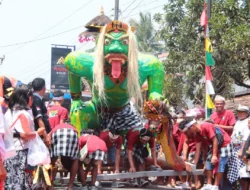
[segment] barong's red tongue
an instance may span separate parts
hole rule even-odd
[[[113,78],[117,79],[117,77],[118,79],[121,73],[121,68],[122,62],[119,60],[113,60],[111,64],[112,64],[112,74]]]

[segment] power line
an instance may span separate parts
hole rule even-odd
[[[49,36],[41,38],[36,39],[23,42],[12,44],[11,44],[0,46],[0,48],[4,48],[18,45],[31,43],[34,42],[46,39],[57,36],[62,34],[67,33],[74,30],[81,28],[83,26],[79,26],[77,27],[72,29],[59,33]]]
[[[60,21],[58,22],[54,25],[38,35],[31,40],[29,41],[35,40],[42,35],[51,30],[66,20],[72,16],[86,6],[92,1],[94,0],[89,0],[89,1],[76,10],[74,11],[66,17]],[[17,47],[17,48],[6,53],[7,54],[12,53],[10,52],[16,51],[16,50],[21,48],[25,45],[27,44],[24,44],[19,47]]]
[[[147,10],[144,10],[143,12],[149,11],[163,6],[166,4],[162,4],[164,5],[160,5]],[[124,17],[124,18],[128,18],[141,13],[143,11],[140,11],[140,12],[133,14],[129,16]]]
[[[26,73],[25,74],[28,72],[33,71],[35,70],[32,70],[40,67],[44,65],[43,64],[49,61],[49,59],[45,61],[39,61],[35,64],[34,64],[30,67],[26,67],[23,71],[22,69],[22,73]],[[77,37],[73,37],[71,40],[66,43],[67,45],[73,43],[74,44],[76,44],[72,42],[76,42],[75,41],[74,39]],[[19,74],[17,73],[15,74],[13,75],[15,75]],[[77,39],[76,43],[77,41],[78,41]],[[23,76],[22,74],[21,76]]]
[[[142,0],[137,4],[138,5],[134,7],[127,15],[127,16],[131,14],[137,7],[138,9],[138,6],[145,0]],[[126,18],[126,17],[125,16],[125,18]]]
[[[137,1],[135,0],[133,1],[132,2],[132,3],[127,6],[121,13],[120,16],[132,5]]]
[[[25,77],[25,79],[32,78],[33,76],[37,76],[38,74],[41,75],[41,71],[45,71],[42,74],[46,72],[47,72],[52,69],[50,67],[48,68],[47,67],[43,69],[38,71],[38,72],[35,72]],[[49,63],[49,60],[46,61],[46,62],[43,63]],[[23,77],[24,75],[22,75]],[[20,77],[20,78],[22,78]],[[31,79],[31,80],[33,80]],[[31,76],[32,76],[32,77]]]
[[[147,3],[139,6],[136,8],[143,7],[152,3],[159,1],[160,0],[156,0],[152,1],[148,3]],[[129,11],[133,9],[134,8],[126,10],[127,11]],[[125,11],[124,10],[124,12],[125,12]]]
[[[46,60],[47,61],[42,61],[36,62],[38,63],[31,65],[33,66],[27,67],[23,70],[22,71],[23,74],[19,75],[21,76],[25,75],[31,71],[35,71],[33,70],[36,69],[34,70],[39,69],[41,70],[41,68],[39,67],[44,66],[43,64],[48,61]],[[19,72],[14,74],[14,76],[20,73],[20,70]]]

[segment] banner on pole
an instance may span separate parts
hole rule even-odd
[[[68,46],[65,46],[65,48],[57,47],[52,47],[51,52],[51,89],[58,89],[65,90],[69,89],[68,76],[68,71],[65,66],[64,64],[64,60],[67,55],[72,51],[72,48],[68,48]]]

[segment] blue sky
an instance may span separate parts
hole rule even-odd
[[[0,65],[0,75],[7,75],[15,77],[25,83],[29,82],[36,77],[42,77],[46,79],[47,87],[49,89],[50,80],[51,48],[51,44],[76,45],[76,49],[83,51],[92,47],[93,47],[93,43],[82,44],[78,42],[78,35],[85,30],[84,25],[89,21],[100,13],[100,7],[103,6],[105,14],[111,18],[114,13],[112,10],[116,0],[29,0],[0,0],[3,2],[0,6],[0,57],[5,54],[5,59],[2,65]],[[163,6],[166,0],[120,0],[120,10],[124,11],[121,18],[126,22],[131,18],[138,19],[138,12],[150,12],[154,14],[158,12],[163,12]],[[46,39],[35,41],[35,42],[12,46],[14,44],[40,39],[44,38]],[[53,36],[54,37],[46,38],[49,36]]]

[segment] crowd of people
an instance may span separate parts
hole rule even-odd
[[[203,176],[194,176],[194,185],[196,189],[211,190],[224,189],[222,190],[237,189],[248,190],[249,186],[250,178],[247,165],[249,141],[250,120],[249,115],[249,107],[240,104],[236,110],[236,115],[230,110],[225,110],[225,104],[226,102],[224,97],[217,95],[215,98],[215,112],[211,115],[209,119],[205,120],[201,118],[196,118],[198,115],[188,115],[185,111],[181,110],[178,114],[174,116],[175,122],[173,133],[173,137],[175,141],[177,152],[184,160],[194,164],[196,167],[204,170],[206,182],[205,185]],[[182,188],[190,188],[191,183],[188,177],[180,180],[183,180]],[[175,186],[175,178],[173,178],[169,185],[173,187]]]
[[[151,132],[143,128],[133,128],[127,134],[124,141],[122,136],[117,130],[111,129],[98,130],[88,129],[83,129],[79,135],[74,126],[70,124],[68,116],[68,110],[63,107],[64,95],[63,91],[54,91],[52,100],[47,107],[43,98],[46,90],[45,80],[41,78],[35,78],[32,82],[27,85],[21,83],[13,88],[11,83],[5,83],[2,89],[11,88],[9,91],[4,90],[0,112],[1,120],[1,141],[0,145],[2,162],[0,168],[1,189],[9,189],[13,190],[30,189],[34,188],[33,182],[34,174],[36,167],[29,164],[29,152],[32,147],[31,141],[40,137],[48,148],[50,153],[51,167],[49,170],[51,181],[51,189],[60,165],[70,174],[68,189],[73,189],[73,183],[76,176],[83,186],[83,189],[98,189],[95,185],[97,174],[102,172],[102,163],[109,163],[114,164],[114,173],[120,173],[120,158],[122,146],[126,140],[127,153],[130,166],[129,172],[135,172],[137,168],[133,158],[136,158],[140,163],[139,170],[145,170],[145,159],[148,155],[147,150],[145,145],[149,142],[153,156],[154,162],[157,167],[155,145],[155,141]],[[11,148],[6,148],[7,141],[12,139],[4,139],[10,132],[12,135],[15,154],[10,156]],[[138,186],[145,186],[149,182],[141,178],[134,183]],[[90,171],[92,178],[91,183],[87,185],[86,178]],[[83,158],[81,152],[87,144],[87,156]]]
[[[1,90],[2,94],[0,116],[0,189],[13,190],[34,189],[33,179],[35,178],[34,172],[39,165],[47,165],[42,162],[37,165],[32,165],[29,158],[34,140],[41,139],[49,151],[49,158],[51,167],[48,168],[51,184],[45,182],[40,186],[52,189],[59,168],[64,168],[70,175],[68,189],[73,189],[75,178],[82,183],[82,189],[88,189],[93,190],[97,189],[96,184],[97,175],[102,173],[103,164],[113,164],[113,173],[121,173],[121,160],[126,158],[128,162],[127,172],[146,171],[146,158],[151,156],[155,167],[161,168],[156,159],[162,154],[153,133],[143,126],[131,128],[125,133],[112,128],[102,129],[83,129],[79,134],[74,125],[70,125],[68,110],[63,107],[64,93],[56,90],[51,101],[47,107],[43,98],[46,90],[45,79],[37,78],[27,85],[20,83],[14,87],[9,83],[5,83]],[[162,184],[177,188],[176,180],[183,182],[181,188],[191,188],[192,184],[197,189],[210,190],[240,188],[244,190],[248,190],[250,183],[250,168],[247,163],[250,158],[250,150],[249,145],[250,137],[249,133],[250,129],[249,107],[241,105],[236,109],[236,117],[233,112],[225,109],[225,98],[221,96],[215,96],[215,111],[207,121],[194,115],[188,115],[183,109],[172,115],[173,125],[173,136],[178,155],[185,161],[192,163],[198,168],[204,169],[205,176],[169,177],[158,177],[155,183]],[[145,178],[136,178],[131,181],[134,187],[144,187],[149,184],[149,180]],[[87,183],[87,176],[90,172],[91,182]]]

